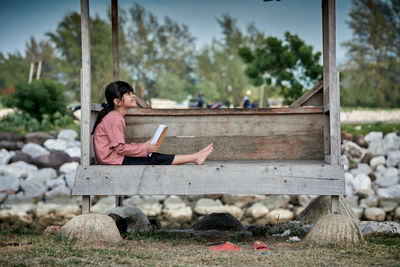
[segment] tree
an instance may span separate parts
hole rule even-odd
[[[182,102],[186,97],[186,95],[184,88],[185,90],[186,82],[173,73],[165,73],[157,76],[157,80],[154,86],[154,88],[156,88],[159,93],[159,97],[161,98],[172,99],[178,102]]]
[[[341,67],[342,79],[342,91],[341,104],[349,106],[356,106],[360,105],[374,107],[398,107],[400,103],[400,1],[393,0],[389,1],[375,0],[360,0],[358,1],[352,1],[352,6],[347,23],[353,31],[353,38],[343,44],[348,49],[347,54],[349,58],[348,62]]]
[[[42,60],[41,78],[50,78],[54,75],[53,70],[55,55],[54,50],[49,41],[43,41],[37,42],[34,37],[31,37],[29,41],[26,44],[25,57],[27,61],[36,63]]]
[[[281,90],[281,94],[285,97],[284,104],[290,104],[304,93],[304,88],[311,87],[313,84],[322,79],[322,66],[318,64],[321,54],[319,51],[314,54],[312,45],[308,45],[301,39],[297,35],[286,32],[283,40],[273,37],[266,37],[262,40],[261,45],[256,46],[253,49],[245,45],[239,49],[239,55],[248,65],[245,72],[252,80],[255,86],[259,86],[264,83],[269,85],[272,83]]]
[[[28,81],[29,69],[29,62],[19,53],[9,53],[6,57],[0,51],[0,90],[6,87],[9,88],[15,86],[18,82]]]

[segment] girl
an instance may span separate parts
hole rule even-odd
[[[125,129],[126,127],[124,117],[127,113],[129,109],[137,106],[136,99],[132,88],[128,83],[121,81],[111,82],[106,88],[105,95],[108,104],[103,104],[103,108],[100,112],[97,118],[92,131],[95,155],[97,160],[100,164],[113,165],[177,165],[191,162],[202,165],[213,150],[213,143],[193,154],[181,155],[162,154],[158,153],[159,147],[157,144],[150,144],[151,139],[143,143],[125,143]],[[147,154],[152,153],[150,157]]]

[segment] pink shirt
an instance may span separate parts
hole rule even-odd
[[[147,157],[147,148],[145,143],[135,143],[125,144],[125,133],[126,125],[123,117],[115,111],[112,111],[107,114],[97,126],[94,133],[93,139],[94,149],[97,161],[101,164],[110,165],[121,165],[125,156],[136,157]]]

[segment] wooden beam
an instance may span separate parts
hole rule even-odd
[[[323,80],[321,81],[319,81],[312,89],[307,92],[293,103],[289,106],[292,107],[298,107],[302,106],[305,102],[315,95],[320,91],[322,90],[323,86]]]
[[[119,60],[119,52],[118,31],[118,0],[111,0],[112,30],[112,44],[113,64],[113,77],[114,81],[118,81],[120,79]]]
[[[305,194],[328,195],[341,195],[345,193],[344,172],[342,167],[337,165],[329,165],[300,162],[299,164],[282,164],[277,163],[265,164],[214,164],[198,166],[194,165],[164,166],[106,166],[102,165],[94,166],[79,166],[76,178],[77,182],[73,190],[73,195],[87,194],[96,195],[147,195],[156,194],[167,195],[171,194],[184,195],[209,194]]]

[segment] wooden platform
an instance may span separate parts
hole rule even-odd
[[[327,164],[321,161],[289,161],[213,162],[200,166],[190,164],[177,166],[106,166],[102,165],[78,166],[77,177],[72,195],[148,195],[155,194],[167,195],[171,194],[180,195],[213,194],[305,194],[328,195],[341,195],[345,193],[344,172],[342,166]]]

